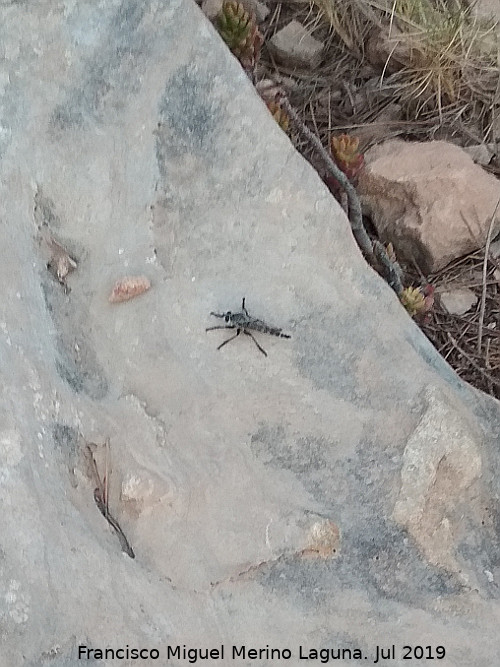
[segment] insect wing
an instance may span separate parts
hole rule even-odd
[[[251,329],[258,331],[264,332],[273,331],[281,331],[267,325],[264,321],[253,317],[249,319],[246,328]]]

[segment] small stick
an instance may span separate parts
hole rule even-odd
[[[490,353],[491,339],[489,336],[486,340],[486,347],[485,362],[485,366],[488,370],[489,371],[491,370],[490,357]],[[488,389],[490,394],[492,393],[492,389],[491,382],[488,381]]]
[[[352,114],[355,115],[357,114],[356,104],[353,96],[349,86],[343,78],[341,82],[342,87],[345,91],[346,92],[349,99],[350,105],[351,103]]]
[[[91,464],[93,476],[94,476],[94,481],[101,490],[103,488],[102,481],[101,481],[96,462],[94,458],[93,452],[91,446],[87,444],[86,447],[88,455],[89,460]]]
[[[130,558],[135,559],[135,554],[123,531],[117,522],[108,511],[98,488],[94,489],[94,500],[100,512],[117,534],[123,552],[127,553]]]
[[[454,338],[448,333],[447,335],[450,342],[457,351],[464,356],[465,359],[479,372],[495,386],[500,387],[500,381],[495,380],[492,376],[483,369],[459,346]]]
[[[482,288],[480,309],[477,348],[478,353],[480,353],[482,345],[482,331],[485,313],[486,291],[486,284],[488,260],[489,256],[492,232],[496,213],[500,204],[500,197],[497,202],[493,213],[490,222],[486,241],[483,264],[482,281]]]
[[[104,497],[106,513],[106,518],[108,518],[109,512],[109,438],[107,438],[105,442],[105,464],[104,493]]]
[[[108,496],[104,485],[99,474],[93,451],[91,447],[87,444],[87,449],[95,481],[97,485],[94,491],[94,500],[99,510],[103,516],[117,534],[123,552],[127,553],[130,558],[135,559],[135,553],[118,523],[108,511]],[[109,443],[107,439],[106,444]]]

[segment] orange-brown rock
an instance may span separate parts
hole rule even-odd
[[[500,185],[497,179],[477,165],[465,151],[455,145],[442,141],[415,143],[393,140],[374,147],[365,154],[366,167],[359,176],[358,188],[365,211],[369,213],[382,239],[393,243],[399,258],[410,261],[414,258],[425,272],[436,271],[455,259],[483,246],[500,192]],[[500,211],[497,211],[493,231],[494,235],[500,229]]]

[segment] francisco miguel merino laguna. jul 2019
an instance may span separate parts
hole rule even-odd
[[[139,658],[153,660],[161,658],[182,660],[192,664],[207,660],[216,661],[228,658],[234,660],[262,659],[279,662],[294,659],[319,662],[323,664],[338,660],[358,660],[365,659],[373,664],[381,664],[380,660],[389,661],[401,658],[408,660],[416,659],[441,660],[446,656],[446,649],[442,646],[403,646],[397,649],[396,645],[386,646],[376,645],[370,655],[358,648],[310,648],[300,645],[292,650],[291,648],[276,648],[267,646],[259,648],[250,648],[244,645],[221,645],[217,647],[189,647],[185,645],[167,645],[159,649],[132,648],[128,645],[124,648],[92,648],[82,645],[78,647],[78,660],[127,659],[135,659]]]

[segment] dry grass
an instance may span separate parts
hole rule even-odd
[[[500,263],[492,261],[488,262],[484,282],[483,275],[484,251],[479,251],[455,262],[438,273],[428,277],[437,290],[467,287],[477,295],[477,305],[463,315],[450,315],[440,304],[437,297],[430,322],[422,326],[423,330],[441,354],[465,381],[499,399],[500,396],[500,287],[496,265]],[[481,310],[483,287],[485,288],[484,313],[481,318]],[[479,339],[482,344],[478,350]]]
[[[292,19],[298,20],[325,45],[323,64],[313,71],[290,69],[276,62],[264,47],[256,79],[269,77],[282,84],[299,115],[325,146],[333,133],[348,132],[360,138],[362,149],[396,136],[414,140],[449,139],[464,146],[493,141],[493,126],[500,109],[499,51],[497,32],[492,24],[477,20],[464,0],[317,0],[299,4],[268,0],[270,15],[261,27],[266,41]],[[421,327],[442,355],[465,381],[500,399],[500,264],[482,251],[456,261],[438,274],[425,276],[414,273],[407,267],[406,284],[419,285],[423,278],[437,288],[467,287],[477,294],[478,304],[463,316],[451,315],[442,308],[438,297],[429,321]],[[297,148],[315,164],[310,147],[297,136],[293,136]],[[499,161],[488,166],[491,172],[500,176]],[[372,43],[385,47],[379,50],[377,63]]]
[[[372,143],[383,137],[402,135],[414,138],[447,138],[458,135],[467,143],[490,142],[496,107],[500,102],[500,84],[498,72],[498,47],[494,25],[474,18],[468,6],[461,0],[312,0],[310,4],[276,3],[263,27],[266,41],[292,18],[298,20],[326,45],[323,65],[313,72],[292,70],[278,64],[264,51],[264,73],[284,77],[292,87],[293,101],[320,136],[332,131],[355,131]],[[370,44],[386,43],[386,53],[379,47],[380,62],[374,64]],[[383,112],[390,105],[389,114]]]

